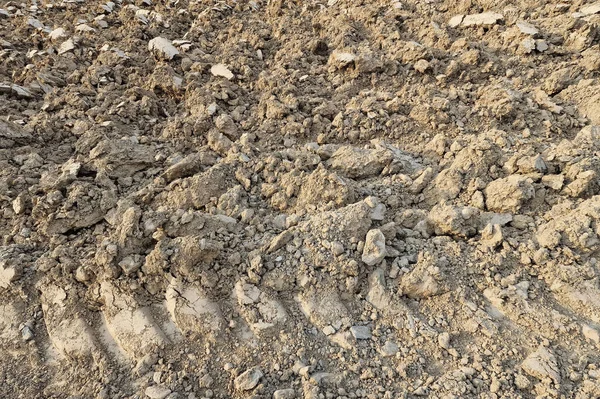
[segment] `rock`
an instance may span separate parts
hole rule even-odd
[[[76,46],[75,45],[72,39],[68,39],[59,46],[58,53],[60,55],[64,54],[71,51],[75,49]]]
[[[333,169],[350,178],[365,178],[374,176],[380,174],[386,165],[392,161],[392,154],[388,151],[384,149],[367,149],[348,146],[342,146],[335,152],[327,162]]]
[[[414,69],[419,72],[421,73],[425,73],[430,66],[429,62],[427,60],[421,59],[414,64]]]
[[[582,333],[584,337],[598,345],[599,343],[600,345],[600,332],[595,328],[589,325],[585,324],[583,325],[582,326]]]
[[[433,228],[433,232],[437,235],[450,235],[465,238],[473,236],[477,233],[477,226],[479,219],[477,216],[479,212],[478,208],[466,207],[453,207],[445,203],[441,203],[433,207],[430,212],[427,219],[428,224]]]
[[[398,345],[395,343],[391,341],[386,341],[384,345],[380,348],[380,351],[383,356],[388,357],[395,356],[397,352],[398,353],[399,349]]]
[[[49,33],[49,38],[53,41],[54,41],[60,38],[66,37],[66,32],[64,28],[58,28]]]
[[[370,266],[376,265],[384,259],[386,255],[385,237],[382,232],[378,229],[373,229],[368,232],[366,236],[365,243],[362,255],[362,261]]]
[[[148,46],[148,50],[154,53],[160,58],[167,60],[172,60],[175,56],[179,55],[179,51],[177,49],[170,40],[162,37],[157,37],[149,41]]]
[[[558,385],[561,379],[560,377],[559,368],[555,357],[546,347],[540,347],[538,350],[532,353],[525,359],[521,365],[522,369],[528,374],[542,380],[547,379],[551,379],[554,383]]]
[[[501,228],[499,224],[494,224],[488,223],[482,232],[482,241],[481,239],[482,244],[493,249],[499,246],[503,241],[503,236]]]
[[[227,78],[225,79],[230,80],[234,78],[234,74],[223,64],[216,64],[211,67],[210,71],[213,76]]]
[[[563,186],[564,182],[564,175],[546,175],[542,177],[542,182],[545,186],[557,191],[561,190]]]
[[[529,35],[533,36],[538,34],[540,32],[539,31],[536,27],[529,23],[524,21],[519,21],[515,24],[523,34]]]
[[[163,399],[167,397],[172,391],[169,389],[163,386],[159,385],[155,385],[147,388],[146,388],[145,392],[146,396],[152,399]]]
[[[24,326],[21,332],[22,339],[27,342],[28,341],[32,340],[34,337],[34,335],[30,327],[28,326]]]
[[[296,393],[294,389],[290,388],[288,389],[282,389],[278,390],[273,393],[273,399],[292,399],[296,398]]]
[[[294,238],[294,231],[291,229],[289,229],[284,231],[272,239],[270,244],[267,250],[268,254],[274,252],[286,245],[290,241]]]
[[[441,348],[445,349],[449,349],[450,347],[450,337],[449,333],[445,332],[444,332],[438,335],[438,343]]]
[[[589,4],[581,8],[579,11],[582,15],[587,16],[595,14],[600,13],[600,2],[594,2],[596,3]]]
[[[371,338],[371,329],[367,326],[351,326],[350,330],[355,339],[360,340],[366,340]]]
[[[462,14],[454,16],[448,21],[448,25],[451,27],[455,28],[459,26],[462,22],[465,16]]]
[[[465,15],[458,15],[451,18],[448,23],[450,27],[464,26],[462,27],[477,26],[489,26],[494,25],[499,22],[503,20],[503,15],[498,13],[492,12],[486,12],[484,13],[474,14],[463,16]]]
[[[511,175],[505,178],[499,179],[492,182],[485,188],[484,193],[486,197],[486,205],[489,210],[497,212],[517,213],[525,202],[533,198],[535,194],[535,190],[530,180],[524,176],[518,175]]]
[[[264,374],[259,368],[255,367],[250,369],[249,369],[235,378],[234,384],[236,389],[243,391],[248,391],[254,389],[258,384],[260,380]]]

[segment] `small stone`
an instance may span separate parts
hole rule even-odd
[[[448,22],[448,24],[449,26],[454,28],[459,26],[462,22],[464,18],[464,15],[460,14],[462,15],[457,15],[451,18]]]
[[[49,37],[52,41],[56,40],[60,38],[66,37],[66,32],[64,28],[57,28],[50,32]]]
[[[371,219],[376,221],[380,221],[384,220],[385,217],[386,207],[384,204],[378,203],[373,209],[371,213]]]
[[[331,251],[334,256],[338,256],[344,253],[344,247],[342,243],[338,241],[334,241],[336,242],[331,243]]]
[[[58,53],[59,55],[64,54],[71,51],[75,49],[75,45],[72,39],[68,39],[59,46]]]
[[[235,379],[234,384],[236,389],[244,391],[248,391],[254,389],[258,384],[260,380],[264,375],[262,371],[258,368],[254,367],[246,371],[240,375]]]
[[[32,331],[29,326],[24,326],[22,330],[21,331],[22,339],[25,341],[29,341],[33,339],[34,337],[34,335]]]
[[[561,190],[564,184],[564,175],[546,175],[542,177],[542,182],[545,186],[550,188],[554,190]]]
[[[323,333],[328,336],[331,335],[335,334],[336,331],[334,327],[330,325],[323,327]]]
[[[523,34],[530,35],[535,35],[539,33],[539,30],[529,23],[524,21],[519,21],[515,24]]]
[[[273,399],[292,399],[296,398],[296,393],[294,389],[290,388],[288,389],[284,389],[278,390],[273,393]]]
[[[165,38],[161,37],[157,37],[149,41],[148,46],[149,51],[153,52],[161,58],[168,60],[172,60],[175,56],[179,55],[179,51],[174,47],[171,41]]]
[[[515,377],[515,384],[517,388],[522,389],[524,390],[529,388],[530,384],[530,383],[529,379],[525,376],[521,374],[517,374]]]
[[[396,355],[396,354],[399,350],[399,348],[397,344],[391,341],[386,341],[385,343],[380,349],[381,354],[386,357],[390,357]]]
[[[385,237],[382,232],[378,229],[373,229],[368,232],[366,236],[365,243],[362,255],[362,261],[368,265],[372,266],[379,263],[385,258],[386,254]]]
[[[12,203],[12,207],[15,213],[18,215],[22,214],[26,210],[27,206],[26,196],[20,195],[15,198]]]
[[[539,39],[541,40],[536,40],[535,44],[536,48],[537,51],[542,52],[546,51],[549,47],[546,41]]]
[[[371,329],[367,326],[351,326],[350,330],[355,339],[366,340],[371,338]]]
[[[146,388],[145,392],[146,396],[152,399],[163,399],[167,397],[172,391],[169,389],[163,386],[159,385],[154,385],[147,388]]]
[[[438,343],[441,348],[445,349],[449,349],[450,347],[450,337],[449,333],[445,332],[444,332],[438,335]]]
[[[210,71],[213,76],[219,77],[223,77],[229,80],[233,79],[234,75],[224,64],[217,64],[212,66]]]
[[[501,244],[503,240],[503,236],[501,228],[499,224],[494,224],[488,223],[482,232],[482,244],[488,247],[492,248],[496,248]]]

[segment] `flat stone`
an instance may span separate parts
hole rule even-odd
[[[585,6],[581,8],[579,12],[585,16],[591,15],[595,14],[600,13],[600,2],[595,2],[597,3],[590,4]]]
[[[498,13],[492,12],[485,12],[485,13],[466,15],[462,21],[461,26],[467,27],[472,26],[487,26],[494,25],[503,19],[503,15]]]
[[[172,391],[169,389],[163,386],[159,385],[154,385],[147,388],[146,388],[145,392],[146,396],[152,399],[163,399],[167,397]]]
[[[210,71],[213,76],[222,77],[223,77],[229,80],[233,79],[234,75],[230,70],[228,67],[223,64],[217,64],[212,66]]]
[[[248,391],[254,389],[258,384],[260,380],[264,375],[262,371],[258,368],[255,367],[248,370],[241,374],[235,379],[234,384],[237,390]]]
[[[179,55],[179,51],[174,47],[171,41],[165,38],[161,37],[157,37],[149,41],[148,46],[148,50],[155,53],[160,57],[164,59],[169,60],[173,59],[175,56]]]
[[[371,338],[371,329],[367,326],[351,326],[350,330],[355,339],[357,339],[366,340]]]
[[[560,377],[558,365],[555,357],[549,350],[544,347],[540,347],[538,350],[530,354],[524,361],[521,366],[526,373],[534,377],[541,379],[549,378],[553,380],[556,384],[560,384]]]
[[[396,354],[399,350],[399,348],[397,344],[391,341],[386,341],[385,343],[380,349],[381,354],[386,357],[390,357],[396,355]]]
[[[530,35],[535,35],[539,33],[539,31],[536,27],[529,23],[524,21],[519,21],[515,24],[523,34]]]

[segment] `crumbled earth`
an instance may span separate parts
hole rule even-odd
[[[0,397],[5,398],[276,398],[578,398],[600,398],[600,2],[403,0],[255,1],[207,0],[86,2],[49,0],[40,2],[6,2],[0,6],[0,347]]]

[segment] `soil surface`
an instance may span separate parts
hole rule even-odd
[[[269,398],[280,399],[419,398],[599,398],[600,386],[600,3],[587,1],[473,0],[172,1],[144,0],[107,2],[44,0],[0,5],[0,398]]]

